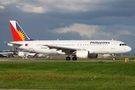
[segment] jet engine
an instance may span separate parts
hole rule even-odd
[[[97,58],[98,56],[98,54],[90,54],[90,52],[88,51],[76,51],[76,56],[80,58]]]

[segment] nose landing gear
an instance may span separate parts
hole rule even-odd
[[[115,54],[112,54],[112,60],[116,60],[116,58]]]

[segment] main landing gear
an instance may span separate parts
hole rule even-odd
[[[75,54],[72,58],[73,61],[76,61],[77,59],[77,58]],[[71,59],[70,55],[69,57],[68,55],[66,58],[67,61],[70,61]]]

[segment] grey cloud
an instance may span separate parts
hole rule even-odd
[[[3,43],[3,41],[11,41],[12,39],[11,32],[9,28],[9,24],[8,21],[12,19],[15,19],[19,23],[29,36],[35,39],[87,39],[115,39],[124,41],[128,43],[134,48],[135,48],[134,46],[135,42],[131,39],[135,38],[135,29],[134,31],[135,25],[135,9],[134,0],[84,0],[80,1],[76,0],[71,1],[69,0],[61,0],[63,1],[57,0],[18,0],[15,2],[16,0],[10,0],[11,2],[7,4],[0,4],[0,6],[4,6],[4,9],[0,9],[0,30],[4,33],[0,33],[1,38],[0,39],[1,45],[0,49],[7,48]],[[91,37],[90,38],[84,35],[82,36],[77,32],[72,33],[68,32],[63,34],[47,32],[49,31],[70,26],[71,25],[75,23],[87,25],[96,25],[100,27],[99,32],[101,32],[101,34],[96,34]],[[35,13],[37,12],[26,12],[21,9],[21,5],[25,5],[23,4],[32,5],[31,8],[37,7],[41,7],[48,10],[47,12]],[[119,31],[123,31],[126,30],[133,34],[128,34],[121,33],[120,35]],[[80,8],[80,10],[70,9],[72,8],[67,5],[75,6]],[[20,7],[19,9],[17,6],[18,4]],[[45,5],[45,1],[49,1],[46,3]],[[62,4],[62,7],[58,6]],[[26,6],[25,9],[27,9]]]
[[[9,5],[16,4],[14,5],[20,7],[18,8],[25,11],[25,10],[32,12],[32,11],[34,8],[35,7],[40,7],[44,9],[44,11],[51,12],[57,12],[61,13],[68,12],[66,13],[82,12],[80,13],[87,12],[100,12],[100,13],[102,12],[106,14],[107,15],[109,15],[109,14],[113,16],[116,15],[116,16],[121,15],[133,15],[134,7],[135,7],[134,4],[135,1],[133,0],[108,0],[110,1],[106,0],[85,0],[81,1],[75,0],[72,1],[68,0],[61,0],[63,1],[57,0],[14,0],[8,1],[10,0],[5,0],[1,2],[6,3]],[[29,10],[29,7],[24,7],[26,6],[30,6],[31,8],[31,10]],[[125,13],[127,14],[122,14]],[[5,3],[4,5],[6,5]],[[107,13],[108,11],[108,14]]]

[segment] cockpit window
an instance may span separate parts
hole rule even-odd
[[[127,45],[123,43],[121,44],[119,45],[121,46],[125,46]]]

